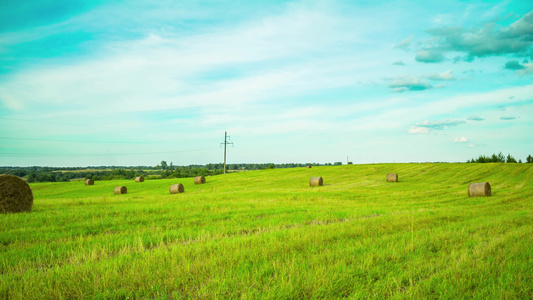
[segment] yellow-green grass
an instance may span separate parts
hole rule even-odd
[[[160,299],[213,298],[372,298],[525,299],[533,297],[533,164],[378,164],[265,170],[206,177],[207,184],[195,185],[192,178],[145,181],[137,184],[133,180],[96,181],[94,186],[86,186],[81,182],[31,184],[35,199],[32,213],[0,215],[0,297],[14,299],[47,298],[153,298]],[[490,181],[493,197],[468,198],[468,183]],[[170,195],[169,186],[176,183],[184,184],[186,193]],[[325,186],[309,188],[309,178],[322,175]],[[386,183],[386,173],[399,173],[399,183]],[[128,194],[114,196],[113,188],[121,185],[127,186]]]

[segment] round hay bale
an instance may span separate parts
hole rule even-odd
[[[126,186],[117,186],[116,188],[115,186],[114,193],[115,195],[122,194],[126,194],[127,192],[127,190]]]
[[[94,185],[94,180],[90,179],[86,179],[85,181],[85,185]]]
[[[398,182],[398,174],[394,173],[391,173],[387,174],[387,182]]]
[[[321,177],[311,177],[310,180],[309,185],[312,186],[323,186],[323,178]]]
[[[468,191],[468,193],[469,197],[480,197],[491,196],[491,187],[489,183],[487,182],[483,182],[481,183],[473,183],[469,184]]]
[[[169,191],[170,189],[170,194],[184,193],[184,186],[180,183],[177,184],[171,185]]]
[[[313,168],[311,167],[313,166],[310,165],[306,166],[306,168]]]
[[[137,177],[135,178],[135,182],[144,182],[144,177],[142,176]]]
[[[198,176],[194,178],[194,183],[197,184],[205,184],[206,182],[206,180],[204,176]]]
[[[10,175],[0,175],[0,213],[13,213],[27,211],[31,211],[33,203],[33,194],[31,189],[29,185],[22,179],[16,176]]]

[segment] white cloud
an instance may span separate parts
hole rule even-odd
[[[423,77],[431,80],[446,81],[455,80],[455,77],[451,74],[451,70],[448,70],[448,71],[440,73],[434,73],[427,75],[426,75]]]
[[[419,79],[420,78],[409,76],[401,76],[396,78],[388,85],[392,90],[394,92],[401,92],[409,90],[412,91],[420,91],[432,88],[432,86],[426,82]]]
[[[414,37],[413,35],[412,35],[407,38],[403,40],[398,44],[394,47],[400,49],[401,49],[406,51],[410,49],[409,48],[411,44]]]
[[[426,127],[412,126],[411,126],[408,131],[408,133],[413,134],[425,134],[429,133],[430,129]]]
[[[456,143],[467,143],[469,141],[468,138],[464,137],[459,137],[461,138],[455,138],[453,142]]]
[[[520,75],[522,75],[533,74],[533,63],[526,63],[522,66],[524,66],[524,68],[517,71],[516,72]]]

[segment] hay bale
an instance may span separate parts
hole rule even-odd
[[[126,194],[127,192],[127,190],[126,186],[117,186],[116,188],[115,186],[114,193],[115,195],[122,194]]]
[[[310,165],[306,166],[306,168],[313,168],[311,167],[313,166]]]
[[[137,177],[135,178],[135,182],[144,182],[144,177],[142,176]]]
[[[194,178],[194,183],[197,184],[205,184],[206,182],[206,180],[204,176],[198,176]]]
[[[491,196],[491,187],[489,183],[487,182],[483,182],[481,183],[473,183],[469,184],[468,191],[468,193],[469,197],[480,197]]]
[[[310,180],[309,185],[312,186],[323,186],[323,178],[321,177],[311,177]]]
[[[94,180],[90,179],[86,179],[85,181],[85,185],[94,185]]]
[[[0,175],[0,213],[13,213],[27,211],[31,211],[33,203],[33,194],[31,189],[29,185],[22,179],[16,176],[10,175]]]
[[[170,194],[184,193],[184,186],[180,183],[177,184],[171,185],[169,191],[170,189]]]
[[[387,182],[398,182],[398,174],[394,173],[391,173],[387,174]]]

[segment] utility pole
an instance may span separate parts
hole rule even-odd
[[[233,146],[233,143],[227,142],[227,139],[230,138],[227,134],[227,131],[225,131],[225,139],[224,143],[220,143],[223,144],[224,144],[224,174],[226,174],[226,148],[227,144],[232,144]]]

